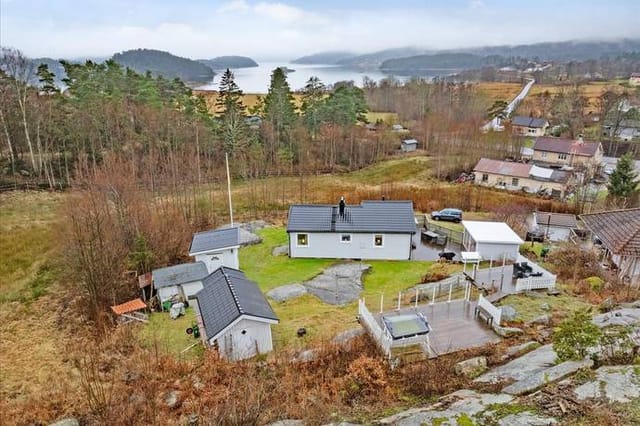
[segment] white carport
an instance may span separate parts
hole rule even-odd
[[[501,259],[506,259],[517,260],[520,245],[524,242],[505,222],[461,221],[464,227],[463,240],[463,245],[466,251],[472,252],[476,252],[484,259],[494,260]]]

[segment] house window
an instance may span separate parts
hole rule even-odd
[[[377,247],[382,247],[383,245],[383,235],[377,234],[378,235],[374,235],[374,246]]]
[[[567,158],[567,154],[565,153],[559,153],[558,155],[558,159],[561,160],[566,160]]]
[[[484,173],[483,175],[482,173],[482,182],[488,182],[488,174]]]
[[[344,243],[350,243],[351,241],[351,235],[349,234],[342,234],[341,237],[340,241]]]
[[[300,233],[298,234],[297,235],[297,245],[300,246],[308,246],[308,234],[304,233]]]
[[[541,154],[541,158],[546,158],[547,156],[547,152],[542,152]]]
[[[528,129],[528,132],[532,134],[536,132],[536,130],[534,129],[530,129],[532,128]]]
[[[519,179],[517,178],[512,178],[512,186],[518,186],[519,184]]]

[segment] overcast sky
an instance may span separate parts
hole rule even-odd
[[[203,0],[176,1],[162,0],[0,0],[0,44],[17,48],[32,57],[74,58],[88,56],[109,56],[116,52],[139,47],[166,50],[178,55],[194,58],[207,58],[230,54],[247,55],[259,59],[288,59],[325,50],[346,50],[361,53],[392,47],[413,46],[433,48],[446,48],[585,39],[612,39],[626,37],[640,38],[640,0],[539,0],[526,2],[518,0],[416,0],[395,1],[357,0],[292,0],[270,1],[238,0],[223,1]]]

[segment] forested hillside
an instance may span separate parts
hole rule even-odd
[[[136,49],[114,54],[112,59],[124,67],[130,68],[138,73],[145,74],[148,70],[154,76],[161,76],[167,79],[179,78],[184,81],[189,82],[210,82],[215,74],[211,68],[197,61],[173,55],[167,52],[148,49]]]

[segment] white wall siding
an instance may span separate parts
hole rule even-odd
[[[229,268],[239,269],[238,247],[217,252],[210,252],[196,255],[195,258],[196,262],[200,261],[204,262],[209,273],[213,272],[221,266],[231,267]]]
[[[327,258],[350,259],[375,259],[406,260],[410,258],[411,252],[411,234],[357,233],[300,233],[308,235],[308,246],[297,246],[297,232],[291,232],[289,236],[290,240],[290,258]],[[383,235],[383,247],[374,246],[374,235]],[[341,241],[341,235],[351,235],[351,242],[345,242]]]
[[[484,260],[495,259],[493,260],[502,259],[503,255],[506,255],[506,258],[514,260],[517,259],[519,252],[519,244],[509,244],[489,243],[479,242],[476,247],[476,251],[480,253],[480,254]]]
[[[195,281],[197,282],[192,282],[183,284],[181,285],[182,289],[183,295],[185,299],[189,299],[191,297],[195,296],[195,294],[203,288],[203,285],[201,281]]]
[[[271,330],[271,324],[246,318],[243,318],[232,327],[224,334],[216,339],[218,343],[219,352],[222,357],[232,360],[239,360],[249,358],[260,354],[269,352],[273,350]]]
[[[162,287],[158,289],[158,294],[161,303],[172,298],[172,297],[180,294],[180,290],[179,290],[178,286],[168,286],[166,287]]]

